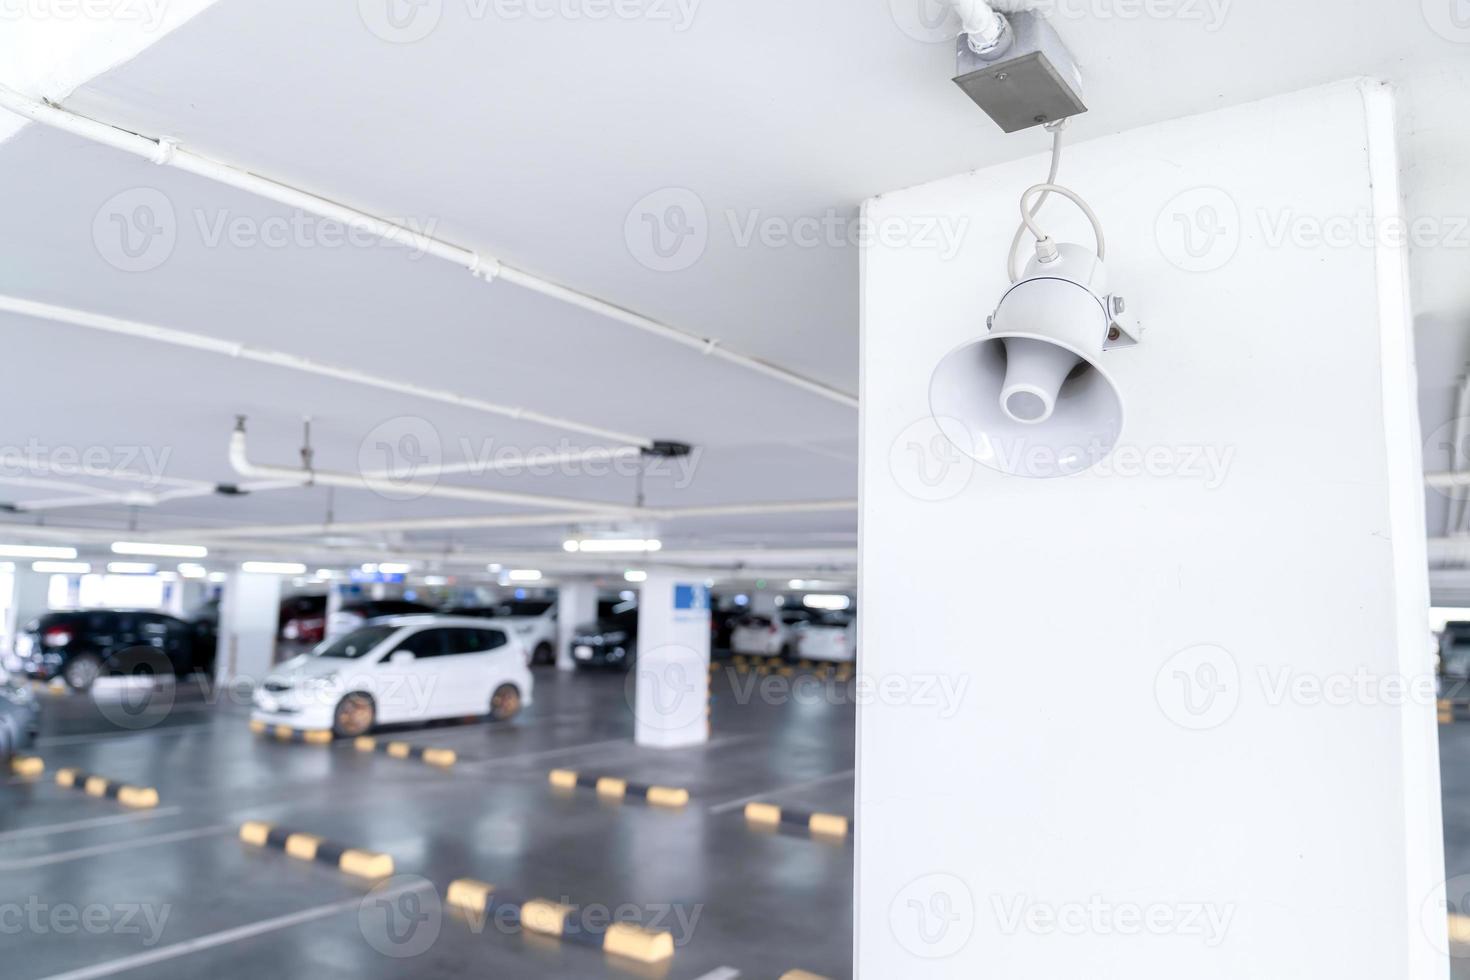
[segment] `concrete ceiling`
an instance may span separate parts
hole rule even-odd
[[[949,83],[954,45],[932,21],[932,0],[794,3],[771,0],[652,0],[613,7],[532,0],[364,0],[355,4],[222,0],[65,97],[64,107],[417,227],[851,392],[857,389],[858,250],[847,237],[860,200],[878,193],[1043,150],[1043,134],[1003,135]],[[160,324],[702,447],[691,481],[650,480],[649,502],[671,505],[855,497],[857,415],[851,409],[504,283],[485,284],[442,262],[377,243],[331,245],[318,221],[295,225],[280,246],[256,240],[292,222],[289,208],[33,125],[0,145],[0,201],[13,232],[0,240],[0,293]],[[293,464],[303,416],[311,415],[319,467],[353,469],[369,433],[420,418],[434,428],[445,461],[490,447],[559,447],[563,432],[260,365],[0,313],[0,335],[12,363],[0,446],[149,447],[175,477],[233,481],[224,453],[234,415],[250,415],[253,456]],[[1089,111],[1070,128],[1075,141],[1362,73],[1404,81],[1427,124],[1423,98],[1464,85],[1465,44],[1430,9],[1397,3],[1069,0],[1051,14],[1087,70]],[[158,529],[320,520],[326,509],[323,489],[180,502],[133,514],[114,506],[55,512],[52,522]],[[656,530],[667,540],[696,545],[852,545],[855,514],[686,521]],[[1411,203],[1433,208],[1465,188],[1461,155],[1452,181],[1440,153],[1443,137],[1408,127],[1406,177]],[[342,520],[487,512],[472,505],[337,492],[333,512]],[[468,481],[601,500],[632,500],[630,478],[568,476]],[[137,262],[119,253],[113,214],[133,215],[140,200],[165,217],[172,243]],[[1427,258],[1424,316],[1456,322],[1470,306],[1464,287],[1443,288],[1441,257]],[[555,547],[565,528],[456,534],[456,544]],[[652,251],[648,216],[661,221],[667,257]],[[413,536],[411,544],[444,547],[442,534]],[[0,499],[37,495],[0,487]],[[606,8],[639,14],[596,18]]]

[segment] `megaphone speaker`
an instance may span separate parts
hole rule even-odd
[[[1113,450],[1122,434],[1124,411],[1120,392],[1099,363],[1105,349],[1134,342],[1118,325],[1111,298],[1102,295],[1103,267],[1089,250],[1064,243],[1052,263],[1030,262],[1023,277],[1005,293],[991,318],[989,335],[961,345],[944,357],[931,375],[929,407],[941,431],[956,448],[988,467],[1016,476],[1044,478],[1072,475],[1096,465]]]

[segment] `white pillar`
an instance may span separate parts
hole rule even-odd
[[[1432,652],[1428,637],[1424,497],[1406,289],[1400,207],[1390,89],[1364,79],[1085,141],[1066,150],[1063,182],[1084,194],[1105,225],[1109,286],[1145,324],[1138,346],[1099,355],[1127,407],[1120,441],[1102,463],[1081,475],[1036,479],[999,472],[982,459],[1046,468],[1094,449],[1049,421],[1034,424],[1024,447],[977,440],[961,455],[930,418],[929,381],[945,355],[984,336],[986,317],[1008,286],[1005,264],[1020,192],[1045,174],[1046,159],[1034,156],[867,201],[866,224],[910,230],[953,221],[952,252],[917,234],[878,237],[863,255],[862,593],[858,731],[856,975],[864,978],[1059,977],[1219,980],[1261,975],[1359,980],[1449,977]],[[1085,220],[1054,198],[1039,219],[1058,242],[1092,243]],[[998,386],[975,375],[971,405],[998,405]],[[1449,911],[1464,911],[1470,879],[1452,879]],[[1086,404],[1088,379],[1070,381],[1069,413]]]
[[[6,649],[13,650],[15,634],[29,621],[49,611],[48,595],[51,573],[36,573],[26,564],[17,562],[14,574],[14,589],[8,617],[5,625]]]
[[[597,590],[595,584],[589,581],[568,580],[563,582],[558,589],[557,608],[557,648],[555,654],[557,670],[570,671],[576,669],[571,649],[571,636],[578,627],[594,622],[597,615]]]
[[[273,667],[278,626],[281,583],[280,577],[235,571],[230,574],[223,591],[216,663],[216,684],[222,687],[238,677],[255,684]]]
[[[709,693],[710,631],[709,591],[703,582],[692,580],[688,573],[649,569],[647,579],[640,587],[638,649],[634,680],[635,740],[639,745],[669,748],[704,743],[709,737],[708,708]]]
[[[349,586],[342,583],[334,582],[329,585],[327,595],[326,618],[323,633],[324,640],[329,641],[337,638],[334,622],[337,613],[339,613],[344,603],[345,591]]]

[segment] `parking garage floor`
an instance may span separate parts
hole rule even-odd
[[[16,980],[121,976],[159,978],[494,976],[511,978],[667,976],[675,980],[773,978],[795,968],[834,978],[851,975],[852,842],[747,828],[742,809],[749,799],[852,815],[854,710],[847,687],[828,680],[757,697],[750,676],[721,670],[712,682],[712,740],[697,749],[657,750],[636,748],[623,675],[538,671],[535,704],[510,724],[476,722],[384,733],[417,745],[452,748],[460,759],[451,770],[357,750],[349,743],[324,746],[284,743],[248,731],[248,706],[180,687],[172,703],[126,715],[105,700],[48,695],[37,751],[48,769],[41,779],[8,778],[0,790],[0,907],[10,910],[0,924],[0,973]],[[666,929],[675,934],[676,954],[663,969],[639,966],[583,945],[547,940],[440,908],[447,884],[460,877],[479,878],[515,895],[549,899]],[[397,875],[379,884],[239,841],[238,829],[246,820],[259,820],[393,856]],[[689,789],[691,800],[682,810],[603,800],[590,790],[556,791],[547,782],[553,767]],[[159,791],[158,808],[136,811],[56,785],[54,773],[65,766]]]

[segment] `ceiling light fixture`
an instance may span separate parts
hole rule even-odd
[[[208,556],[207,547],[190,545],[119,541],[112,544],[111,549],[114,554],[135,556],[177,558],[203,558]]]
[[[180,563],[177,567],[178,574],[184,578],[189,579],[201,579],[206,577],[208,573],[204,566],[194,563]]]
[[[91,572],[91,565],[85,562],[43,561],[32,562],[32,570],[36,572],[58,574],[87,574]]]
[[[542,578],[542,572],[538,570],[524,569],[514,569],[509,571],[507,576],[510,581],[519,582],[529,582],[540,581]]]
[[[65,559],[74,559],[77,555],[76,548],[53,546],[13,545],[0,545],[0,556],[12,558]]]
[[[568,552],[597,553],[647,553],[660,551],[663,545],[659,539],[567,539],[563,544],[563,549]]]
[[[112,574],[154,574],[157,570],[157,566],[153,564],[140,562],[110,562],[107,566],[108,572]]]
[[[630,583],[641,583],[646,581],[648,577],[648,572],[641,570],[630,570],[624,572],[624,580]]]
[[[292,575],[303,575],[307,570],[306,565],[299,563],[263,561],[247,561],[241,563],[240,569],[246,573],[259,574]]]

